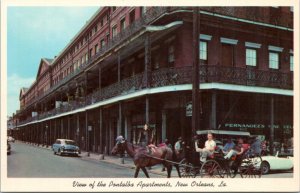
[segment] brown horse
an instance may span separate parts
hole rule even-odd
[[[122,154],[126,151],[133,159],[136,168],[134,177],[137,178],[139,172],[141,168],[148,179],[149,175],[146,169],[146,167],[150,167],[158,164],[162,164],[167,168],[168,178],[170,178],[172,169],[172,163],[167,161],[173,161],[174,159],[173,150],[166,146],[156,147],[150,154],[148,151],[146,147],[137,146],[130,143],[121,136],[119,136],[116,140],[116,144],[112,150],[112,155],[118,154]],[[178,176],[181,177],[179,170],[178,164],[174,164],[178,173]]]

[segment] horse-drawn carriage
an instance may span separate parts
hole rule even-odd
[[[189,144],[185,144],[181,153],[176,156],[172,155],[172,151],[169,147],[165,146],[158,147],[158,149],[151,153],[147,153],[147,148],[137,146],[130,143],[120,136],[117,139],[117,143],[112,152],[115,153],[124,153],[125,150],[134,160],[136,167],[135,177],[137,177],[140,169],[144,172],[147,177],[149,177],[146,168],[157,164],[162,164],[167,167],[168,176],[169,178],[173,165],[177,170],[179,177],[200,177],[219,178],[234,177],[239,173],[243,177],[247,177],[252,178],[261,177],[262,171],[261,167],[262,159],[260,156],[260,152],[255,152],[251,147],[238,156],[234,156],[228,160],[225,159],[222,150],[223,140],[229,137],[234,140],[238,138],[243,138],[248,141],[250,137],[250,132],[214,130],[206,130],[204,131],[197,131],[198,140],[201,147],[204,144],[200,144],[206,141],[206,136],[208,132],[213,133],[217,146],[213,155],[209,157],[205,162],[201,162],[199,158],[199,153],[196,152],[194,146],[194,141]]]
[[[252,178],[261,177],[262,172],[261,169],[262,158],[260,156],[260,152],[256,152],[251,146],[240,155],[233,156],[228,160],[224,158],[224,154],[222,150],[223,146],[224,140],[230,137],[235,141],[238,138],[242,138],[245,140],[249,141],[250,137],[250,133],[248,132],[235,131],[213,130],[205,130],[203,131],[197,131],[197,134],[200,140],[200,146],[204,146],[203,142],[207,139],[205,139],[207,133],[209,132],[213,134],[217,146],[212,156],[209,156],[205,162],[201,162],[199,158],[200,158],[199,153],[197,153],[193,147],[193,144],[190,144],[183,147],[183,159],[179,163],[179,169],[182,177],[194,177],[199,176],[205,178],[205,177],[214,178],[224,178],[228,177],[233,178],[239,173],[243,178]]]

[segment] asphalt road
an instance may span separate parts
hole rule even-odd
[[[43,178],[56,178],[54,177],[63,178],[82,178],[86,177],[95,178],[99,177],[106,178],[114,178],[112,177],[124,178],[133,177],[134,173],[133,169],[123,167],[108,163],[101,162],[92,160],[88,160],[80,157],[62,156],[58,156],[53,154],[53,152],[43,148],[36,147],[22,143],[16,142],[11,144],[12,148],[11,155],[8,155],[8,177]],[[165,176],[157,175],[151,173],[149,177],[155,178],[159,177],[160,178]],[[140,172],[138,177],[145,177],[144,172]]]
[[[121,178],[132,178],[134,174],[134,170],[129,168],[124,167],[109,163],[101,162],[94,160],[79,157],[61,156],[53,155],[53,152],[43,148],[37,147],[22,143],[18,142],[14,143],[11,143],[12,149],[11,155],[8,155],[8,177],[41,178],[45,177],[46,178],[82,178],[86,177],[95,178],[99,177],[104,178],[112,178],[116,177]],[[269,174],[263,175],[262,178],[288,178],[293,177],[293,171],[273,171]],[[151,178],[164,178],[167,176],[163,176],[152,173],[149,174]],[[138,176],[145,178],[145,176],[141,170]],[[236,178],[240,178],[239,174]]]

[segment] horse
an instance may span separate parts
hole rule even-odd
[[[167,161],[173,161],[175,155],[171,148],[170,148],[165,145],[158,147],[156,147],[153,151],[149,152],[146,147],[137,146],[131,143],[126,140],[121,136],[119,136],[116,140],[116,144],[113,148],[111,152],[114,155],[118,154],[122,154],[126,151],[133,159],[134,163],[136,167],[135,171],[134,178],[137,178],[140,170],[141,168],[148,179],[149,175],[146,169],[146,167],[150,167],[159,164],[163,164],[167,169],[168,178],[170,178],[172,169],[173,163]],[[181,177],[179,170],[178,164],[174,164],[175,167],[178,173],[178,176]]]

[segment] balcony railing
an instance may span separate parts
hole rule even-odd
[[[147,25],[152,22],[160,16],[168,11],[168,7],[154,7],[150,9],[149,9],[146,14],[142,15],[142,17],[137,20],[136,20],[130,25],[114,37],[102,48],[96,54],[89,58],[89,60],[83,64],[74,72],[65,77],[65,78],[56,84],[47,91],[37,97],[30,102],[24,109],[25,110],[30,106],[49,94],[55,90],[63,85],[71,79],[79,74],[85,69],[93,63],[102,56],[118,45],[126,40],[141,30]]]
[[[293,73],[284,73],[277,71],[268,71],[258,70],[254,68],[246,68],[230,67],[220,66],[206,65],[200,67],[199,74],[201,83],[212,83],[210,82],[233,84],[238,85],[267,87],[293,90]],[[132,93],[145,89],[146,87],[143,81],[144,73],[140,73],[132,77],[127,78],[106,87],[96,90],[88,95],[86,97],[76,101],[72,101],[67,105],[42,113],[35,117],[30,117],[26,120],[20,123],[21,124],[27,123],[36,120],[38,120],[74,110],[83,107],[118,96],[126,95]],[[188,84],[192,83],[193,70],[191,66],[176,68],[163,68],[151,72],[150,87],[151,88],[176,85]]]

